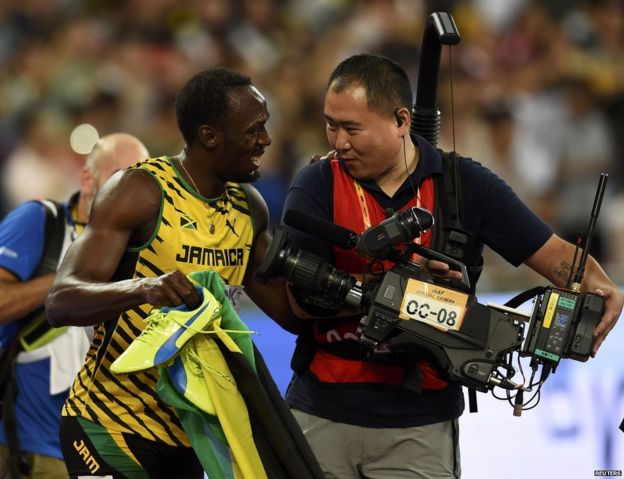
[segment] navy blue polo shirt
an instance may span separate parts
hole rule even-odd
[[[367,427],[404,427],[425,425],[457,417],[463,410],[463,397],[460,386],[452,385],[440,391],[426,391],[418,395],[397,386],[368,384],[327,384],[319,382],[309,371],[299,375],[295,374],[287,392],[286,399],[289,406],[335,421]],[[473,160],[462,158],[459,164],[461,182],[462,224],[477,240],[480,252],[487,245],[516,267],[524,262],[550,238],[552,230],[524,204],[504,181],[491,171]],[[291,209],[333,222],[333,176],[329,160],[305,166],[292,182],[286,198],[284,211]],[[419,161],[415,170],[410,176],[412,183],[419,186],[424,179],[443,173],[442,155],[421,137],[416,135],[411,138],[419,149]],[[413,198],[414,192],[408,178],[391,198],[372,181],[359,182],[374,198],[382,208],[397,211]],[[301,249],[317,254],[332,264],[334,260],[333,245],[291,228],[287,228],[295,250]]]

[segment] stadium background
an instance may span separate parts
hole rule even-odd
[[[0,10],[0,214],[27,199],[45,197],[63,200],[77,187],[83,156],[70,149],[70,133],[78,124],[89,123],[102,135],[124,130],[141,138],[154,155],[177,153],[182,146],[173,115],[173,97],[181,86],[194,72],[220,63],[251,75],[255,83],[267,96],[271,113],[269,130],[274,142],[263,159],[262,176],[258,186],[268,202],[274,222],[280,217],[283,197],[292,176],[313,155],[327,151],[322,112],[324,85],[331,69],[345,56],[363,51],[382,53],[399,60],[416,84],[420,40],[428,12],[451,11],[457,23],[463,41],[451,51],[455,121],[451,121],[449,54],[443,50],[438,97],[443,117],[440,147],[453,148],[452,125],[458,152],[477,159],[504,177],[527,203],[569,240],[586,227],[599,173],[608,170],[610,178],[593,252],[617,282],[624,281],[622,148],[624,119],[624,2],[620,0],[567,1],[493,0],[452,1],[386,0],[2,0]],[[568,360],[547,383],[539,407],[514,418],[509,407],[480,394],[480,414],[465,414],[461,424],[464,477],[523,477],[529,474],[590,477],[596,469],[624,469],[624,435],[616,429],[624,413],[624,368],[620,352],[624,339],[621,324],[611,335],[597,358],[583,365]],[[288,380],[288,362],[294,339],[247,304],[241,314],[259,334],[256,339],[283,391]],[[492,297],[502,303],[515,292],[542,282],[524,267],[514,269],[489,252],[478,295],[483,303]]]

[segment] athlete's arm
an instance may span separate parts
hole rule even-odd
[[[256,189],[247,185],[246,189],[248,196],[254,221],[256,228],[254,242],[251,253],[250,264],[246,272],[244,280],[245,291],[258,307],[287,331],[297,334],[299,330],[301,322],[295,315],[290,306],[285,283],[282,279],[276,279],[264,284],[260,284],[253,279],[253,275],[260,266],[264,258],[271,241],[271,236],[268,230],[268,210],[266,204]]]
[[[592,292],[604,296],[605,300],[605,312],[600,322],[593,333],[595,339],[592,352],[594,356],[607,335],[615,325],[622,311],[624,303],[624,296],[621,291],[609,278],[594,258],[589,255],[580,289],[584,292]],[[574,255],[575,246],[554,234],[525,262],[528,266],[558,286],[564,286],[570,273],[571,266],[570,262]]]
[[[157,306],[186,304],[193,305],[198,301],[197,293],[190,282],[183,273],[176,271],[152,278],[140,278],[111,282],[127,247],[144,245],[151,236],[157,224],[161,201],[161,193],[157,184],[148,173],[138,170],[127,170],[116,174],[104,185],[92,207],[89,223],[85,230],[69,249],[58,271],[45,303],[48,321],[54,326],[71,325],[93,325],[115,317],[125,310],[147,303]]]

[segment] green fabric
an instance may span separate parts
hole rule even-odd
[[[232,453],[218,418],[205,413],[195,406],[182,395],[173,384],[167,366],[161,366],[159,369],[160,377],[155,389],[159,396],[165,403],[175,408],[183,427],[202,466],[211,479],[233,479],[237,476],[234,474]],[[225,286],[218,274],[213,271],[203,271],[190,274],[189,278],[199,285],[209,290],[222,305],[221,329],[231,331],[243,331],[243,334],[227,333],[241,351],[255,371],[256,367],[252,341],[247,327],[235,311],[226,295]]]
[[[219,422],[218,418],[204,413],[184,398],[172,384],[167,367],[161,365],[159,369],[160,375],[156,390],[162,400],[169,405],[174,407],[180,419],[181,423],[191,442],[193,448],[202,466],[210,479],[234,479],[231,454],[230,450]]]
[[[78,417],[77,420],[84,431],[95,448],[99,456],[105,460],[108,465],[130,479],[148,479],[147,473],[140,464],[136,462],[123,451],[117,444],[104,427]]]
[[[225,286],[222,280],[218,274],[211,270],[206,270],[192,273],[188,276],[198,284],[208,289],[213,295],[222,305],[222,313],[221,328],[225,330],[245,331],[249,331],[245,323],[241,320],[231,304],[225,293]],[[253,351],[253,344],[251,334],[246,333],[242,334],[228,333],[234,342],[235,342],[254,370],[256,371],[255,359]]]

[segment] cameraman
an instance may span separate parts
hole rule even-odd
[[[327,477],[344,479],[401,477],[442,478],[460,477],[457,420],[465,408],[461,386],[443,380],[423,357],[408,365],[393,355],[371,353],[357,343],[357,326],[362,314],[318,318],[329,313],[306,305],[305,298],[293,288],[292,292],[299,306],[316,319],[308,321],[304,332],[299,335],[292,365],[295,372],[285,398],[298,420]],[[294,209],[349,228],[359,234],[399,210],[418,205],[435,212],[435,177],[444,174],[441,154],[418,135],[410,135],[412,93],[408,76],[397,63],[384,57],[364,54],[350,57],[338,65],[329,78],[324,107],[327,136],[333,151],[328,159],[307,165],[296,177],[288,192],[284,210]],[[570,272],[574,246],[562,240],[517,198],[511,189],[492,172],[470,159],[459,159],[461,225],[473,238],[473,249],[466,261],[473,280],[478,276],[484,244],[518,267],[523,262],[553,283],[563,287]],[[594,354],[621,314],[624,298],[593,258],[588,259],[582,291],[596,291],[606,298],[606,312],[595,332]],[[370,272],[370,262],[353,251],[340,250],[292,228],[289,232],[295,248],[318,254],[338,268],[358,276]],[[423,266],[426,272],[452,280],[459,277],[444,264],[429,260]],[[423,246],[431,246],[432,234],[430,230],[418,239]]]

